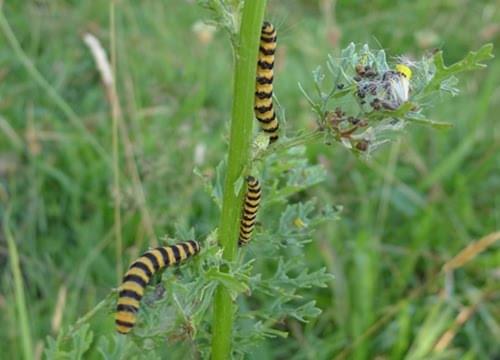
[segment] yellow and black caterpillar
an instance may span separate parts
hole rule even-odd
[[[245,245],[250,241],[253,230],[255,225],[257,213],[260,204],[261,194],[261,189],[259,181],[255,178],[249,175],[246,180],[247,180],[247,191],[245,197],[240,225],[239,241],[238,242],[239,246]]]
[[[278,139],[279,123],[273,105],[273,77],[274,57],[276,46],[277,35],[274,26],[268,22],[264,22],[261,31],[256,81],[256,87],[254,105],[255,116],[260,123],[261,129],[269,135],[269,141],[272,143]]]
[[[146,252],[131,264],[123,279],[122,283],[119,289],[119,296],[115,318],[116,328],[119,333],[126,334],[130,332],[135,324],[136,320],[136,314],[139,310],[140,302],[144,294],[145,288],[155,273],[169,266],[177,264],[188,258],[197,254],[201,250],[199,245],[196,241],[192,241],[182,242],[174,245],[156,248]]]

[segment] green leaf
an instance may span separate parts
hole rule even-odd
[[[248,293],[250,289],[247,284],[243,281],[239,280],[229,273],[225,273],[221,272],[214,268],[208,270],[205,275],[207,279],[219,282],[229,289],[232,292],[236,294],[241,293]]]
[[[90,329],[90,324],[85,324],[72,333],[69,340],[65,331],[60,332],[56,340],[49,338],[47,339],[48,344],[45,350],[45,357],[49,359],[83,359],[86,352],[90,349],[93,339],[93,333]]]
[[[381,120],[385,118],[401,118],[405,116],[417,106],[413,103],[408,101],[403,104],[393,111],[386,110],[382,111],[372,111],[372,112],[368,114],[368,118],[372,120]]]
[[[439,122],[424,118],[412,117],[408,117],[407,120],[414,123],[421,125],[427,125],[439,130],[445,130],[453,127],[454,126],[452,123],[446,122]]]
[[[432,58],[435,69],[435,73],[431,81],[427,85],[424,90],[424,94],[441,89],[441,84],[445,79],[462,72],[475,70],[484,68],[487,66],[482,62],[490,60],[495,56],[492,54],[493,44],[484,44],[479,50],[469,52],[465,58],[449,66],[445,65],[442,51],[438,51]]]
[[[103,337],[99,340],[97,349],[101,356],[103,360],[123,359],[127,358],[131,359],[133,355],[139,356],[139,352],[137,348],[130,341],[126,341],[126,336],[117,335],[113,337]]]
[[[386,54],[384,50],[379,50],[376,55],[375,59],[375,63],[376,61],[378,71],[384,72],[389,70],[390,69],[386,59]]]
[[[215,185],[211,183],[213,182],[212,181],[210,177],[202,173],[199,168],[194,168],[193,172],[197,177],[201,179],[203,186],[204,190],[212,199],[219,209],[220,209],[222,204],[221,203],[222,199],[221,198],[221,189],[216,189]],[[217,177],[216,179],[216,184],[217,182]]]
[[[336,91],[332,96],[332,98],[337,99],[350,95],[355,91],[356,87],[354,86],[348,86],[341,90]]]
[[[484,68],[488,65],[481,63],[491,59],[495,56],[492,53],[493,48],[493,44],[489,43],[484,45],[477,51],[472,51],[463,59],[459,61],[448,67],[444,64],[443,53],[442,51],[438,51],[434,56],[434,63],[436,67],[437,73],[445,76],[449,76],[463,71],[467,71]]]
[[[270,328],[265,326],[262,322],[257,322],[255,325],[255,330],[261,333],[266,338],[273,338],[277,337],[286,338],[288,337],[288,332]]]
[[[316,301],[313,300],[305,304],[290,311],[289,315],[302,322],[307,322],[307,318],[308,319],[314,318],[321,314],[322,310],[318,308],[314,305],[316,305]]]

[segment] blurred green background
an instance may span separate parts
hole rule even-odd
[[[5,25],[0,36],[0,209],[3,221],[0,236],[0,341],[3,355],[19,358],[23,334],[18,326],[5,220],[8,211],[9,229],[17,243],[34,348],[39,359],[46,337],[71,324],[104,297],[117,282],[113,225],[113,196],[118,190],[122,198],[124,265],[151,243],[153,233],[159,238],[179,228],[194,227],[198,236],[205,236],[218,222],[218,212],[192,168],[210,176],[225,152],[231,101],[231,50],[226,34],[199,25],[209,15],[193,1],[116,1],[117,87],[129,140],[121,134],[121,188],[113,187],[112,168],[105,158],[112,158],[111,119],[106,95],[92,57],[81,36],[90,31],[110,49],[109,5],[108,1],[40,0],[5,0],[2,11],[33,67],[31,71],[11,46]],[[494,359],[500,357],[500,251],[496,243],[446,278],[440,268],[470,243],[500,229],[500,125],[500,61],[492,60],[487,69],[460,76],[462,93],[453,98],[436,98],[428,115],[434,120],[453,122],[454,128],[444,131],[412,126],[395,142],[374,154],[370,161],[361,161],[338,145],[308,147],[309,160],[325,165],[330,179],[308,194],[345,207],[340,221],[322,226],[305,252],[312,269],[326,266],[335,277],[329,288],[313,293],[323,311],[319,318],[306,324],[288,322],[289,339],[269,340],[251,357],[287,359],[354,359],[449,358]],[[351,41],[384,48],[389,54],[419,57],[435,48],[443,49],[447,64],[458,60],[487,42],[494,42],[496,55],[500,44],[500,4],[495,0],[346,1],[286,1],[270,1],[267,18],[276,24],[279,35],[274,91],[286,111],[288,132],[313,126],[313,116],[296,83],[312,86],[311,71]],[[103,149],[101,156],[84,137],[83,126]],[[135,157],[138,179],[134,177],[125,148]],[[43,87],[34,67],[53,88],[53,94]],[[111,316],[100,326],[113,332]]]

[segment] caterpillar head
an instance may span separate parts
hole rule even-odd
[[[274,31],[274,25],[267,21],[264,21],[262,26],[262,30],[265,32],[270,33]]]
[[[189,240],[191,241],[188,241],[191,245],[195,251],[195,253],[198,253],[200,250],[200,246],[198,242],[193,240]]]
[[[412,72],[410,68],[406,65],[402,64],[397,64],[395,67],[396,71],[401,74],[409,80],[410,80],[412,76]]]

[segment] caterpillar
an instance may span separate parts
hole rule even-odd
[[[261,194],[261,187],[259,181],[255,178],[249,175],[246,180],[247,180],[247,191],[245,197],[240,225],[239,239],[238,243],[240,247],[241,246],[245,245],[250,241],[253,230],[255,225],[257,213],[260,204]]]
[[[155,248],[142,254],[136,261],[131,264],[123,279],[122,283],[119,289],[119,296],[115,316],[116,330],[122,334],[126,334],[130,332],[136,323],[136,316],[146,287],[155,273],[169,266],[177,264],[196,254],[201,250],[199,244],[195,241],[190,240],[186,242],[181,242],[174,245]]]
[[[277,35],[274,26],[268,22],[264,22],[261,30],[261,34],[257,67],[256,85],[254,105],[254,109],[255,115],[260,124],[262,130],[269,135],[269,140],[271,144],[278,139],[279,123],[273,105],[273,77],[274,57],[276,46]]]

